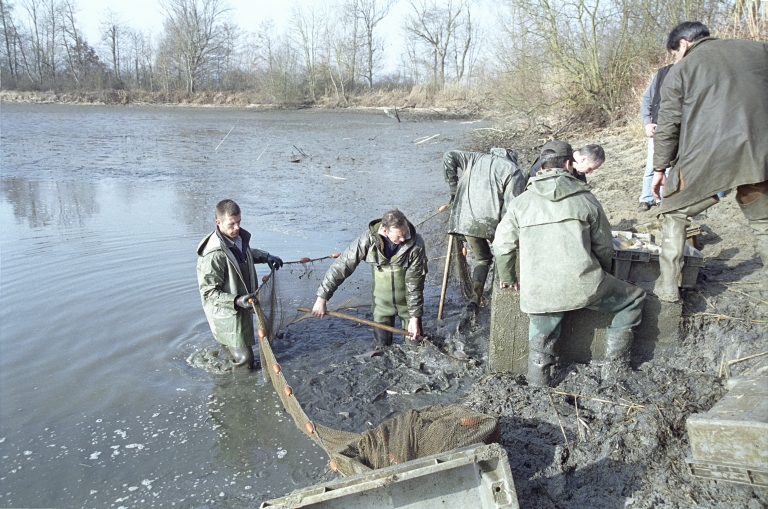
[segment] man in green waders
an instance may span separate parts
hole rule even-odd
[[[214,337],[218,342],[228,347],[234,359],[236,367],[247,367],[253,370],[254,358],[252,347],[255,343],[251,299],[255,298],[258,284],[254,263],[267,263],[271,269],[278,270],[283,264],[281,259],[262,250],[250,248],[251,234],[240,227],[241,213],[239,206],[233,201],[227,199],[219,202],[215,208],[216,229],[201,241],[198,247],[197,275],[204,311]]]
[[[494,245],[501,288],[513,288],[520,291],[520,309],[530,317],[527,382],[533,386],[548,386],[551,380],[550,368],[556,363],[554,347],[560,335],[562,320],[566,311],[584,308],[615,314],[611,326],[607,328],[605,361],[602,367],[602,378],[610,382],[629,374],[630,347],[634,338],[632,328],[640,324],[645,293],[642,289],[609,275],[613,251],[611,226],[601,206],[588,187],[572,175],[572,149],[566,142],[552,141],[543,146],[541,170],[529,180],[526,191],[511,203],[496,230]],[[519,248],[520,272],[516,273],[516,260]]]
[[[323,317],[327,310],[327,302],[344,280],[352,274],[362,260],[371,265],[373,275],[372,292],[372,313],[375,322],[394,327],[394,317],[399,315],[401,328],[407,329],[409,336],[406,342],[421,335],[421,319],[423,315],[423,291],[427,268],[427,259],[423,240],[401,211],[394,209],[384,214],[383,218],[371,221],[367,230],[344,251],[328,270],[317,292],[317,298],[311,313],[317,317]],[[392,344],[392,333],[374,327],[374,339],[376,346],[388,346]]]
[[[484,288],[493,258],[490,244],[493,240],[497,224],[511,201],[525,189],[525,178],[518,166],[516,150],[500,148],[492,148],[489,154],[476,152],[452,151],[446,152],[443,157],[444,175],[450,189],[451,211],[447,229],[449,234],[463,236],[475,256],[476,262],[472,276],[473,293],[467,306],[468,310],[474,313],[478,312]]]

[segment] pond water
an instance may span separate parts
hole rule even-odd
[[[326,255],[340,250],[361,233],[369,221],[395,205],[413,220],[428,216],[447,190],[442,175],[442,153],[463,146],[470,125],[459,120],[395,121],[382,114],[321,111],[256,111],[237,109],[2,104],[0,112],[0,300],[0,507],[151,507],[248,507],[314,482],[327,468],[327,455],[297,429],[270,387],[257,373],[217,375],[188,366],[185,360],[194,350],[216,346],[203,315],[195,274],[197,243],[214,228],[212,209],[218,200],[232,197],[243,209],[243,227],[253,234],[252,244],[288,260]],[[292,356],[302,356],[300,342],[292,346]]]

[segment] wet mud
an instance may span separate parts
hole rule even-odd
[[[487,372],[490,303],[481,307],[478,316],[468,314],[456,281],[450,286],[443,320],[436,320],[445,249],[440,220],[423,225],[419,232],[426,238],[431,261],[426,294],[425,332],[437,348],[400,345],[372,352],[371,330],[357,325],[335,324],[333,331],[319,332],[315,321],[290,326],[275,339],[275,353],[292,359],[284,365],[287,377],[296,381],[295,392],[309,415],[330,426],[358,433],[404,410],[428,404],[458,402],[501,419],[501,443],[508,453],[521,507],[566,508],[607,508],[768,507],[768,490],[744,485],[706,480],[692,476],[685,461],[690,452],[685,426],[688,415],[708,411],[726,392],[727,377],[768,371],[764,357],[741,361],[745,357],[768,350],[768,300],[755,290],[760,265],[748,227],[736,204],[725,201],[694,220],[704,231],[699,246],[708,259],[693,290],[683,291],[684,309],[678,345],[653,358],[633,358],[633,374],[615,384],[602,383],[599,366],[580,364],[560,365],[554,389],[529,388],[523,376]],[[604,144],[609,161],[588,179],[616,230],[654,220],[656,216],[636,212],[645,154],[641,139],[636,147],[627,132],[602,132],[595,141]],[[292,355],[292,346],[304,336],[321,333],[337,338],[329,345],[333,360],[318,362],[317,353]],[[371,318],[365,308],[359,308],[360,316]],[[485,289],[490,300],[490,282]]]

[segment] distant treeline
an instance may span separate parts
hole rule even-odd
[[[399,34],[381,34],[380,22],[389,14],[396,0],[332,0],[309,7],[295,1],[286,32],[278,34],[268,21],[255,33],[246,33],[231,21],[233,13],[224,0],[161,0],[164,17],[163,32],[154,35],[128,25],[111,11],[101,19],[99,41],[86,41],[78,24],[76,0],[0,0],[2,47],[0,51],[0,85],[4,90],[71,92],[76,95],[92,92],[146,95],[169,101],[202,93],[246,94],[259,102],[286,104],[328,103],[345,106],[352,98],[385,90],[407,92],[416,89],[437,101],[448,92],[454,97],[458,88],[468,96],[491,98],[496,104],[532,115],[555,111],[601,121],[621,115],[627,105],[634,106],[655,69],[665,64],[664,40],[669,30],[682,20],[700,20],[709,26],[715,36],[767,40],[766,3],[759,0],[502,0],[490,6],[477,0],[403,0],[410,4]],[[402,54],[386,56],[399,62],[396,72],[381,73],[386,41],[402,37]],[[482,27],[476,20],[481,8],[486,10]]]

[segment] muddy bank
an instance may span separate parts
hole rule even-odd
[[[313,102],[279,101],[248,92],[200,92],[192,94],[117,90],[85,91],[26,91],[0,90],[0,103],[101,105],[189,107],[242,108],[258,111],[320,109],[365,112],[379,112],[396,121],[442,119],[465,119],[499,115],[498,111],[493,109],[488,101],[481,98],[475,99],[468,98],[466,94],[429,94],[417,89],[412,91],[396,90],[387,92],[377,91],[351,96],[346,99],[327,97],[322,97]]]
[[[732,195],[694,220],[705,232],[698,241],[707,261],[693,290],[685,291],[681,340],[673,355],[636,365],[632,377],[615,386],[601,385],[598,369],[587,365],[561,366],[560,384],[551,391],[527,387],[524,378],[495,373],[477,383],[467,401],[473,408],[500,416],[502,431],[502,444],[508,452],[522,507],[672,507],[768,507],[768,490],[692,477],[684,459],[691,454],[684,422],[689,414],[708,411],[724,394],[726,377],[759,370],[768,363],[761,357],[727,366],[727,362],[768,350],[768,302],[754,290],[761,264],[754,248],[754,238]],[[615,229],[626,229],[655,219],[655,210],[645,213],[636,212],[647,146],[633,127],[599,132],[593,137],[570,140],[575,148],[587,143],[602,143],[607,153],[607,162],[588,179]],[[487,307],[479,317],[485,326],[489,320]],[[520,151],[530,159],[530,145]]]
[[[432,258],[428,282],[426,331],[444,355],[397,346],[373,357],[365,335],[350,331],[359,340],[350,359],[322,369],[302,370],[309,360],[294,359],[294,377],[304,385],[305,409],[323,422],[341,429],[359,432],[406,408],[445,401],[462,402],[474,409],[500,417],[503,444],[508,453],[522,507],[583,508],[717,507],[750,508],[768,507],[768,490],[692,477],[684,459],[691,453],[685,426],[687,416],[709,410],[726,392],[727,377],[767,370],[764,356],[731,364],[727,363],[768,350],[768,301],[754,290],[761,264],[748,225],[731,196],[693,220],[703,228],[699,246],[708,259],[693,290],[683,292],[685,304],[679,343],[673,354],[644,362],[634,359],[632,376],[615,385],[602,384],[596,366],[572,364],[560,366],[555,389],[528,388],[524,378],[502,373],[486,373],[490,307],[482,307],[476,321],[463,315],[464,302],[456,285],[449,292],[444,320],[435,319],[445,245],[439,223],[422,228]],[[606,148],[608,162],[588,179],[615,229],[623,229],[656,219],[654,212],[637,213],[646,145],[633,128],[601,131],[590,138],[571,139],[574,146],[597,142]],[[525,161],[530,162],[538,149],[536,137],[529,133],[503,144],[517,148]],[[457,362],[446,355],[458,347],[471,361]],[[305,332],[289,328],[280,339],[295,340]],[[339,404],[330,407],[322,401],[331,393]],[[436,183],[435,207],[443,196]]]

